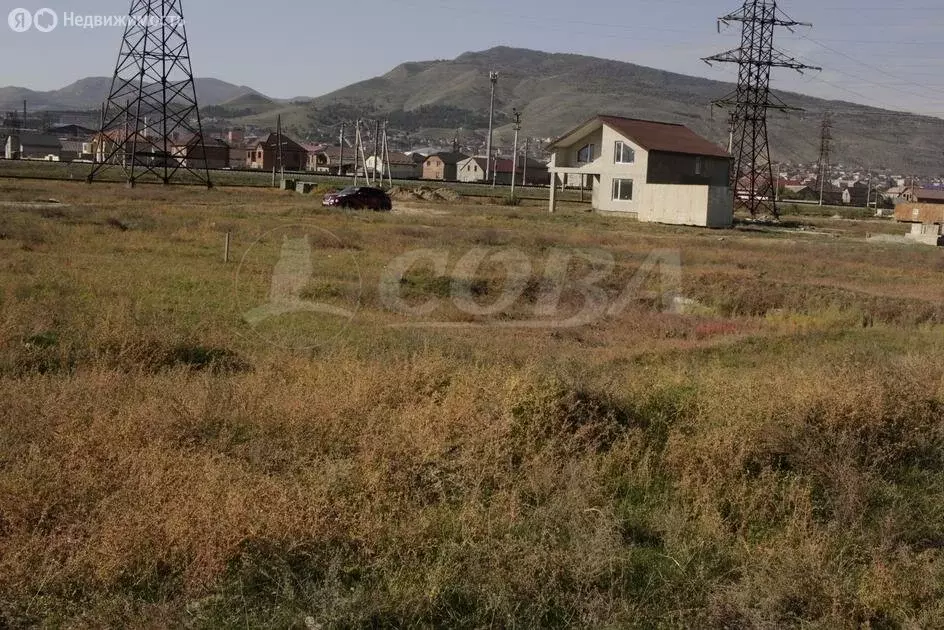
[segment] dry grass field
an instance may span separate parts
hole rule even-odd
[[[0,180],[0,627],[91,628],[343,628],[358,627],[939,628],[944,613],[944,253],[933,248],[866,243],[866,234],[905,232],[887,222],[796,218],[804,229],[754,227],[715,231],[651,225],[566,208],[552,217],[542,207],[412,203],[389,213],[328,212],[316,198],[263,189],[175,189]],[[550,285],[541,275],[545,262],[558,252],[608,252],[616,267],[594,284],[598,297],[615,300],[653,250],[681,254],[680,308],[665,310],[654,295],[661,276],[649,273],[625,307],[569,328],[553,324],[586,306],[581,287],[560,285],[560,313],[528,326]],[[252,327],[243,315],[266,302],[281,254],[299,234],[309,234],[315,266],[300,296],[357,312],[352,319],[325,312],[280,315]],[[482,251],[527,260],[535,272],[499,313],[476,314],[449,299],[458,289],[483,310],[514,290],[494,260],[472,276],[461,273],[463,256]],[[420,262],[390,284],[398,259],[424,249],[446,259],[446,268]],[[394,311],[384,286],[414,310],[430,302],[422,316]],[[572,276],[591,274],[592,261],[576,257]],[[223,263],[225,233],[232,236],[232,262]]]

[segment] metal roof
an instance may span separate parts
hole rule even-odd
[[[570,146],[565,141],[569,139],[573,142],[602,125],[609,126],[647,151],[654,151],[686,154],[709,157],[730,158],[730,154],[718,145],[700,136],[681,124],[636,119],[605,115],[598,115],[563,135],[551,143],[547,148],[551,149],[561,146]]]
[[[428,160],[434,157],[438,158],[445,164],[450,165],[454,165],[461,161],[465,160],[468,156],[460,153],[446,152],[441,152],[430,156],[426,159]]]
[[[32,132],[22,132],[13,135],[18,138],[20,145],[30,147],[61,148],[61,141],[55,136]]]

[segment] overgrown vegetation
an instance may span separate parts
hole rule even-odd
[[[266,190],[196,190],[3,181],[0,196],[11,203],[0,218],[0,624],[6,627],[503,627],[896,628],[935,627],[944,614],[944,263],[935,248],[868,245],[865,234],[900,229],[886,223],[816,220],[806,233],[757,228],[724,232],[646,225],[565,208],[551,217],[544,208],[411,204],[411,213],[337,213],[314,206],[305,197]],[[521,251],[539,272],[552,249],[612,252],[618,268],[598,286],[611,295],[620,291],[651,250],[668,247],[682,251],[684,295],[696,301],[683,315],[635,302],[624,312],[575,328],[414,328],[386,306],[377,288],[386,265],[405,252],[421,249],[447,252],[447,274],[420,264],[403,277],[402,295],[411,305],[435,298],[442,303],[429,318],[455,324],[531,319],[544,284],[535,277],[515,304],[498,316],[470,318],[449,301],[456,286],[487,305],[504,290],[502,267],[486,264],[474,279],[458,276],[455,265],[470,249]],[[352,324],[313,349],[284,350],[253,334],[240,315],[267,295],[271,269],[283,240],[270,229],[304,223],[335,234],[315,241],[317,297],[336,301],[360,294],[361,310]],[[222,263],[222,236],[228,231],[242,269]],[[563,291],[563,308],[580,308],[581,293]]]

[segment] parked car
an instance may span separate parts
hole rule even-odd
[[[325,195],[323,199],[323,206],[356,209],[367,209],[388,211],[392,209],[392,201],[388,194],[381,189],[369,187],[347,187],[339,192]]]

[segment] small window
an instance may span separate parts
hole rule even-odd
[[[621,141],[617,141],[615,144],[615,163],[622,164],[633,164],[635,161],[635,152],[630,146]]]
[[[703,158],[699,156],[695,158],[695,175],[699,176],[703,174]]]
[[[595,144],[588,144],[581,148],[577,153],[577,163],[589,163],[594,160],[595,150]]]
[[[632,201],[633,197],[633,180],[629,179],[615,179],[613,182],[613,200],[626,201]]]

